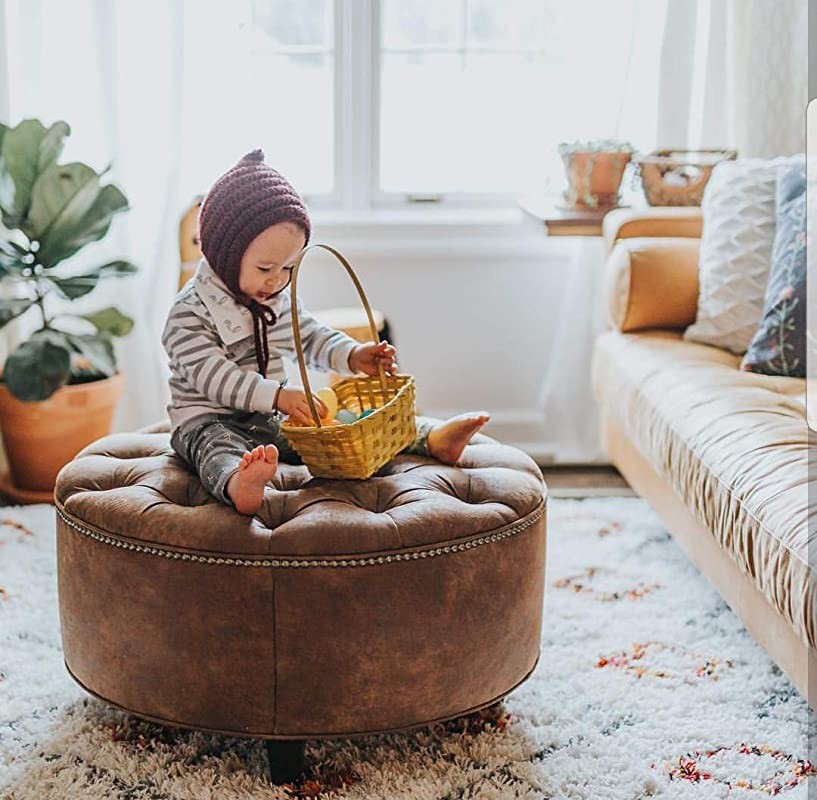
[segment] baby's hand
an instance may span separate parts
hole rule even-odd
[[[396,356],[396,349],[385,340],[377,344],[371,343],[358,345],[349,356],[349,367],[354,372],[361,372],[370,376],[378,376],[378,364],[382,365],[384,370],[388,374],[393,374],[397,371]]]
[[[299,424],[310,426],[315,425],[309,405],[305,390],[300,387],[285,387],[278,392],[277,409],[286,414]],[[328,414],[328,410],[324,403],[317,397],[313,395],[317,411],[322,418]]]

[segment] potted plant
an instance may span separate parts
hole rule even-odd
[[[113,306],[88,314],[54,313],[57,297],[71,302],[91,292],[102,279],[132,275],[137,267],[120,259],[69,275],[58,268],[87,244],[104,238],[115,215],[128,209],[127,198],[117,186],[100,181],[108,170],[98,173],[84,163],[57,163],[71,128],[61,120],[47,129],[38,120],[28,119],[13,127],[0,126],[0,328],[29,314],[40,326],[8,354],[0,376],[0,427],[11,474],[0,477],[0,489],[23,502],[50,500],[58,470],[90,442],[110,432],[113,411],[122,391],[123,378],[117,369],[112,337],[127,335],[134,322]]]
[[[634,146],[629,142],[612,139],[566,142],[560,144],[558,150],[565,166],[568,182],[568,188],[563,195],[566,208],[573,209],[609,209],[617,206],[620,201],[619,190],[624,171],[635,152]]]

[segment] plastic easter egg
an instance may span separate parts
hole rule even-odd
[[[349,424],[354,423],[357,419],[357,415],[353,411],[346,409],[340,409],[336,415],[336,419],[339,423],[344,424]]]
[[[338,410],[338,403],[336,393],[329,387],[325,387],[318,390],[315,394],[324,404],[327,408],[326,419],[330,420],[334,419]]]
[[[364,411],[359,414],[358,419],[363,419],[374,413],[375,409],[368,409]]]

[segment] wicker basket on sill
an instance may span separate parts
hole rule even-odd
[[[654,151],[647,155],[636,155],[633,160],[640,175],[647,201],[651,206],[700,206],[706,185],[715,166],[720,162],[726,160],[735,160],[738,153],[734,150],[715,149],[703,150],[665,149]]]
[[[378,377],[358,376],[344,379],[332,386],[337,397],[339,409],[347,409],[357,414],[373,408],[373,413],[352,423],[328,425],[320,419],[312,394],[303,353],[297,309],[297,286],[300,267],[306,253],[315,248],[321,248],[333,254],[345,268],[356,288],[368,318],[372,341],[378,343],[380,339],[370,306],[358,277],[346,259],[336,250],[328,245],[312,244],[303,250],[294,264],[291,288],[292,324],[299,370],[314,423],[310,428],[284,421],[280,429],[314,477],[354,479],[368,478],[416,439],[414,378],[409,375],[386,375],[381,365]]]

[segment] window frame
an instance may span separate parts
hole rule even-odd
[[[474,208],[503,210],[516,208],[516,196],[511,193],[452,192],[440,194],[412,194],[385,191],[380,188],[380,121],[382,0],[332,0],[334,13],[334,145],[335,149],[333,182],[334,190],[330,193],[304,195],[315,210],[351,212],[367,212],[397,210],[432,212],[436,209],[453,210]]]

